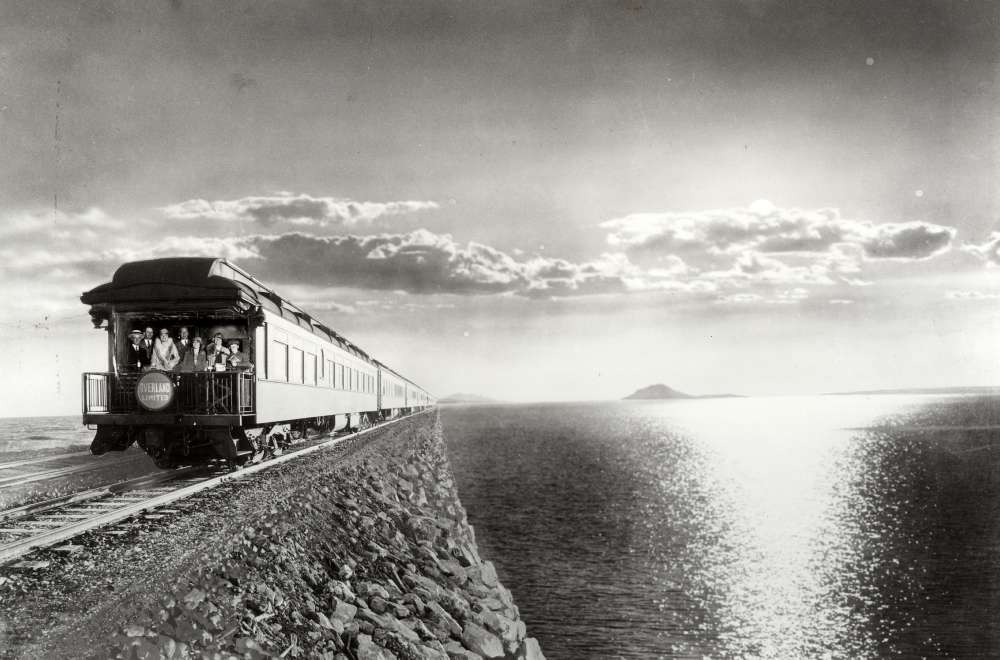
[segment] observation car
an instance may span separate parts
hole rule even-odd
[[[162,469],[222,458],[234,465],[278,452],[291,440],[311,432],[364,428],[376,422],[433,406],[436,400],[426,391],[282,297],[241,268],[218,258],[165,258],[122,264],[109,282],[84,293],[80,300],[89,306],[94,327],[107,331],[108,371],[83,373],[83,423],[97,427],[91,450],[94,454],[123,450],[136,442]],[[182,327],[188,328],[189,338],[202,337],[207,347],[214,335],[222,334],[224,346],[235,340],[245,360],[233,365],[222,357],[214,364],[192,368],[190,364],[167,369],[132,363],[130,331],[152,328],[156,337],[164,328],[176,345]]]

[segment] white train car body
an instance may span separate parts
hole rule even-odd
[[[122,264],[110,282],[83,294],[80,300],[89,305],[94,325],[108,332],[108,371],[83,374],[83,422],[98,427],[92,451],[122,450],[135,441],[164,467],[205,453],[206,446],[232,461],[236,452],[253,453],[271,435],[283,437],[308,431],[362,426],[433,405],[434,400],[427,392],[228,261],[209,258],[168,258]],[[181,333],[208,339],[220,334],[224,342],[235,342],[245,361],[225,361],[188,369],[183,362],[171,368],[143,362],[130,344],[130,334],[141,328],[154,328],[179,342]]]
[[[271,423],[310,417],[324,411],[340,414],[360,413],[380,410],[376,385],[378,371],[372,361],[351,352],[273,313],[265,311],[263,324],[256,329],[257,400],[256,423]]]

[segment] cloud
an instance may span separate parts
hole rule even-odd
[[[719,304],[742,305],[790,305],[797,304],[809,298],[809,291],[804,288],[798,287],[796,288],[776,291],[768,295],[764,295],[756,293],[739,293],[719,296],[713,301]]]
[[[360,236],[318,237],[301,233],[248,237],[241,242],[242,246],[253,251],[257,255],[246,262],[247,267],[278,280],[307,282],[322,285],[398,291],[420,294],[456,294],[460,295],[509,293],[537,297],[622,292],[631,289],[640,275],[622,254],[580,263],[542,257],[519,259],[503,251],[477,242],[459,243],[449,235],[418,230],[410,233]]]
[[[1000,232],[991,232],[990,238],[980,244],[968,243],[961,246],[961,251],[970,254],[983,261],[989,266],[993,267],[1000,265]]]
[[[956,233],[954,228],[923,222],[909,222],[905,223],[889,223],[877,225],[868,225],[864,227],[863,239],[859,243],[863,248],[867,257],[873,259],[914,260],[928,259],[948,250]]]
[[[212,223],[246,222],[270,228],[284,224],[293,226],[319,228],[342,228],[370,223],[380,218],[401,215],[440,208],[436,202],[424,201],[360,202],[345,198],[327,197],[314,197],[309,195],[281,192],[266,196],[253,196],[232,200],[215,200],[193,199],[160,208],[166,217],[173,220]]]
[[[984,300],[995,300],[1000,299],[1000,292],[990,292],[974,290],[950,290],[945,293],[945,298],[955,300],[981,301]]]
[[[638,259],[656,259],[675,254],[699,266],[714,266],[750,252],[773,255],[817,256],[850,246],[858,248],[865,259],[917,260],[930,258],[948,249],[955,234],[955,228],[924,222],[887,223],[880,224],[842,218],[836,209],[826,208],[811,210],[780,208],[766,201],[757,201],[747,207],[704,211],[672,213],[636,213],[604,222],[600,226],[609,231],[606,242]]]
[[[104,280],[123,262],[170,256],[215,256],[235,261],[266,281],[293,292],[301,285],[313,307],[350,315],[366,308],[362,301],[348,306],[330,299],[333,289],[351,289],[427,295],[508,295],[551,299],[608,294],[666,292],[687,298],[735,304],[792,304],[805,300],[816,287],[869,285],[861,276],[864,264],[872,260],[911,260],[927,258],[949,247],[955,230],[927,223],[860,223],[841,219],[835,210],[783,210],[761,201],[743,209],[683,214],[637,214],[604,223],[610,245],[619,248],[586,260],[574,260],[496,247],[422,229],[408,232],[317,234],[305,230],[338,222],[357,223],[432,202],[362,203],[281,193],[268,197],[252,197],[226,202],[188,201],[163,209],[177,221],[201,219],[212,225],[210,230],[196,223],[151,224],[141,232],[120,231],[130,225],[95,208],[79,213],[43,213],[13,215],[0,229],[0,276],[10,281],[46,283],[67,301],[82,289]],[[215,224],[247,221],[273,230],[219,237]],[[975,246],[962,249],[988,252],[996,247]],[[181,231],[181,235],[163,236],[167,230]]]
[[[214,256],[236,261],[258,257],[252,246],[226,238],[185,236],[187,237],[168,237],[151,243],[129,238],[82,241],[67,239],[52,239],[43,246],[6,245],[0,249],[0,279],[25,285],[52,284],[61,289],[57,295],[75,297],[79,295],[78,289],[93,285],[109,277],[119,265],[126,262],[172,256]]]
[[[253,251],[257,256],[244,264],[262,277],[283,281],[300,281],[320,285],[399,291],[415,294],[511,294],[537,298],[576,296],[662,290],[701,293],[713,292],[717,287],[712,281],[686,281],[687,266],[681,259],[668,260],[654,268],[641,268],[632,263],[624,253],[607,254],[582,262],[541,256],[519,257],[477,242],[459,243],[450,236],[421,229],[411,233],[323,237],[296,232],[270,236],[257,236],[241,239],[240,245]]]
[[[70,241],[78,245],[94,241],[111,232],[123,230],[127,224],[121,220],[108,216],[102,209],[90,208],[79,212],[72,212],[50,209],[31,212],[8,213],[0,217],[0,240],[6,246],[29,243],[36,246],[43,241]]]

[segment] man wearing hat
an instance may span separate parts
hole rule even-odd
[[[128,336],[130,341],[127,350],[125,368],[130,371],[140,371],[144,366],[148,366],[149,362],[146,361],[146,354],[141,343],[143,338],[143,332],[137,329],[132,329]]]
[[[179,330],[179,338],[173,342],[179,358],[177,363],[174,367],[174,371],[182,371],[182,366],[186,361],[186,356],[192,345],[192,341],[190,337],[189,330],[186,326],[182,326]]]

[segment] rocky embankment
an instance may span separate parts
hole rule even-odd
[[[77,613],[47,614],[57,630],[41,639],[22,637],[13,653],[96,657],[169,658],[204,657],[372,659],[410,659],[543,658],[538,642],[529,637],[509,591],[498,581],[495,566],[479,557],[474,535],[458,496],[436,418],[433,412],[377,431],[365,444],[349,452],[319,452],[206,493],[176,525],[148,531],[121,548],[103,546],[90,559],[89,585],[60,605]],[[59,584],[59,573],[20,578],[27,622],[44,615],[45,593],[31,590]],[[186,544],[172,553],[184,561],[164,562],[160,575],[140,580],[127,573],[148,570],[176,544]],[[114,574],[106,579],[110,604],[86,606],[94,591],[106,588],[99,576],[102,570]],[[64,560],[62,571],[81,579]],[[17,636],[8,618],[9,642]],[[93,633],[104,625],[108,628],[95,641]]]

